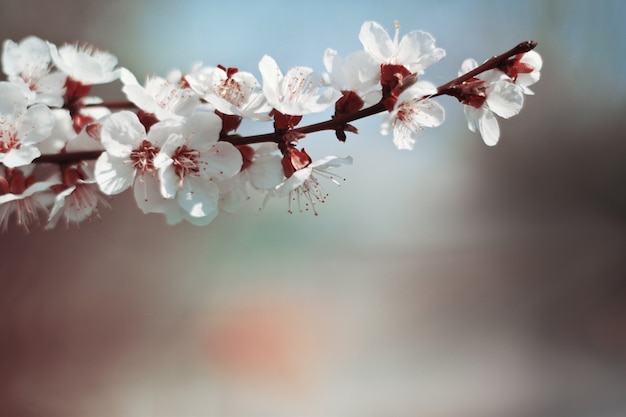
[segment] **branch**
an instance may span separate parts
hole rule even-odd
[[[517,45],[513,48],[499,55],[492,57],[476,68],[442,85],[437,88],[438,93],[430,97],[434,97],[446,94],[446,91],[455,86],[460,84],[484,72],[498,67],[511,57],[523,53],[528,52],[535,48],[539,43],[535,41],[526,41]]]
[[[530,51],[539,44],[535,41],[525,41],[505,52],[489,59],[479,66],[468,72],[438,87],[436,94],[429,96],[430,98],[447,94],[450,89],[486,71],[499,67],[511,57],[523,53]],[[382,101],[374,105],[351,114],[337,117],[333,116],[330,120],[292,129],[288,133],[299,134],[307,134],[327,130],[335,131],[342,128],[348,123],[386,111]],[[285,132],[272,132],[264,134],[247,136],[231,135],[224,136],[219,140],[228,142],[236,146],[269,142],[280,143],[283,139]],[[83,152],[43,155],[33,161],[35,163],[48,163],[65,164],[83,160],[90,160],[97,159],[102,151]],[[100,103],[99,106],[106,106],[110,108],[130,108],[135,107],[130,101]]]

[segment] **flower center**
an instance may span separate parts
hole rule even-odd
[[[413,99],[402,103],[399,107],[397,113],[397,118],[401,121],[406,123],[412,121],[413,117],[417,112],[416,108],[418,107],[416,105],[418,101],[417,99]]]
[[[0,121],[0,152],[7,153],[14,149],[20,149],[21,145],[20,141],[17,137],[15,130],[12,126],[8,126],[2,121]]]
[[[173,164],[176,174],[181,180],[189,173],[196,173],[200,171],[198,158],[200,155],[199,151],[190,149],[185,145],[184,145],[177,148],[173,156],[172,155]]]
[[[148,172],[153,172],[155,168],[154,169],[153,161],[155,156],[159,151],[160,149],[147,140],[143,140],[143,141],[139,147],[131,152],[130,157],[132,164],[133,168],[139,170],[141,174]]]
[[[306,96],[314,95],[321,86],[321,82],[316,84],[312,74],[305,75],[302,71],[300,73],[291,77],[286,84],[286,91],[285,98],[290,102],[297,102]]]
[[[216,87],[216,94],[235,106],[240,107],[245,103],[251,92],[252,88],[246,86],[233,78],[233,75],[237,73],[239,69],[230,67],[228,68],[219,65],[217,66],[227,74],[227,78]]]
[[[324,203],[328,195],[317,179],[312,175],[299,186],[289,193],[289,206],[288,213],[292,214],[293,212],[291,206],[293,202],[298,206],[299,212],[309,211],[311,209],[316,216],[318,215],[315,205],[318,203]]]
[[[218,95],[235,106],[239,107],[245,102],[247,95],[247,91],[244,91],[240,83],[235,80],[231,78],[226,78],[218,87],[217,91]]]

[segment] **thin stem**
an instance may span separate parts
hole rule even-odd
[[[361,110],[352,114],[340,117],[334,117],[326,121],[293,129],[292,132],[297,133],[307,134],[325,130],[336,130],[348,123],[385,111],[385,106],[380,102],[372,106]],[[266,134],[242,137],[235,135],[226,136],[220,140],[229,142],[235,145],[240,145],[267,142],[279,142],[284,134],[274,132]]]
[[[76,162],[88,160],[96,160],[103,151],[87,151],[66,153],[54,154],[49,154],[43,155],[37,158],[32,162],[36,163],[53,163],[61,165]]]

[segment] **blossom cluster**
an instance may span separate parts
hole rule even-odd
[[[377,22],[364,22],[358,37],[364,49],[342,57],[332,48],[323,53],[324,74],[302,65],[282,71],[276,60],[265,54],[257,65],[260,81],[254,74],[231,67],[197,64],[186,73],[176,70],[164,77],[149,76],[140,82],[127,68],[119,66],[116,56],[88,45],[70,44],[58,46],[32,35],[18,42],[5,40],[2,51],[2,69],[7,81],[0,81],[0,227],[5,231],[12,216],[26,231],[44,215],[47,228],[52,228],[62,219],[67,225],[96,217],[100,207],[109,205],[109,197],[131,189],[138,207],[145,213],[161,213],[171,225],[185,220],[196,225],[210,224],[220,212],[234,213],[249,197],[251,190],[265,195],[263,205],[271,198],[287,198],[289,210],[317,212],[316,205],[327,198],[320,178],[338,183],[332,169],[353,163],[351,157],[323,156],[314,161],[299,142],[309,134],[324,130],[334,131],[338,140],[346,141],[347,133],[359,133],[352,121],[383,112],[380,130],[383,135],[390,134],[397,149],[413,149],[418,132],[443,124],[445,111],[434,99],[440,96],[452,96],[464,105],[470,131],[480,132],[485,143],[493,146],[499,139],[497,116],[507,118],[519,113],[530,86],[538,80],[542,63],[540,56],[532,50],[537,43],[527,42],[480,65],[470,58],[463,63],[458,78],[438,87],[422,78],[428,68],[446,56],[430,34],[417,30],[400,37],[397,23],[393,37]],[[108,102],[90,94],[94,86],[118,82],[126,101]],[[244,137],[236,133],[243,121],[270,125],[270,133]],[[306,114],[333,110],[330,120],[306,126],[299,125]]]

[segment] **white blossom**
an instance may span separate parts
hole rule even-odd
[[[215,182],[230,178],[238,173],[242,165],[242,155],[231,143],[218,141],[221,128],[221,120],[214,113],[199,112],[193,114],[183,125],[179,134],[171,134],[161,148],[154,160],[154,165],[158,170],[161,194],[164,198],[162,205],[156,211],[165,213],[169,223],[176,223],[185,219],[193,224],[202,225],[210,223],[218,214],[219,194],[219,187]]]
[[[317,216],[316,204],[325,202],[327,194],[323,186],[319,181],[319,177],[329,180],[337,185],[340,185],[335,176],[329,171],[342,165],[352,165],[352,157],[328,156],[312,162],[305,167],[297,170],[290,176],[277,185],[266,198],[266,202],[271,197],[288,197],[288,212],[293,213],[292,205],[295,204],[300,212],[311,210]]]
[[[443,108],[436,102],[428,98],[429,95],[435,94],[437,90],[435,86],[426,82],[418,82],[401,93],[396,102],[393,110],[386,115],[381,125],[381,133],[385,135],[393,132],[393,141],[398,149],[413,149],[416,135],[425,127],[435,127],[443,124],[445,112]]]
[[[119,78],[120,74],[119,69],[116,68],[118,61],[115,56],[107,52],[99,50],[92,46],[87,44],[65,44],[59,47],[49,42],[48,43],[51,57],[56,67],[73,80],[85,85],[93,85],[109,83]]]
[[[194,69],[191,73],[184,76],[190,87],[204,99],[222,113],[232,115],[236,115],[258,121],[270,120],[268,114],[271,109],[265,97],[260,89],[260,85],[255,76],[251,73],[231,68],[225,69],[221,67],[203,67]]]
[[[170,136],[180,134],[183,125],[179,122],[169,120],[153,124],[147,134],[145,128],[134,113],[127,111],[122,111],[111,116],[102,123],[101,132],[101,141],[105,150],[96,161],[95,168],[95,177],[99,186],[105,194],[111,195],[118,194],[132,187],[136,203],[144,212],[161,212],[161,206],[164,199],[160,192],[160,185],[158,171],[154,164],[154,159]]]
[[[62,172],[62,184],[55,185],[51,188],[57,192],[54,202],[48,218],[48,223],[45,229],[51,229],[55,227],[61,218],[64,218],[67,226],[71,223],[78,224],[87,219],[98,215],[98,205],[101,204],[110,209],[110,205],[96,183],[94,175],[84,162],[78,165],[64,168]]]
[[[339,96],[337,92],[331,89],[320,90],[324,85],[323,78],[308,67],[299,66],[291,68],[283,75],[275,60],[266,54],[260,61],[259,66],[263,81],[263,92],[268,102],[273,108],[285,115],[298,116],[322,111],[329,107]]]
[[[369,54],[380,64],[389,64],[404,65],[411,73],[423,74],[425,69],[431,65],[437,62],[445,56],[445,50],[435,47],[435,40],[429,33],[417,30],[410,32],[399,39],[399,26],[396,22],[393,41],[387,32],[378,22],[368,21],[363,24],[359,34],[359,38],[365,51]]]
[[[528,87],[540,80],[540,72],[543,64],[541,56],[535,51],[530,51],[525,53],[524,53],[511,69],[510,73],[507,73],[517,85],[519,85],[523,93],[527,95],[534,95],[534,92]]]
[[[182,121],[187,117],[189,117],[199,103],[198,95],[192,90],[158,76],[148,76],[144,86],[140,85],[136,78],[131,72],[122,67],[121,72],[120,79],[124,85],[122,89],[128,99],[144,112],[154,114],[159,121],[171,119]]]
[[[249,184],[254,189],[258,191],[265,192],[274,188],[283,181],[284,176],[277,145],[273,143],[266,143],[258,145],[246,145],[238,147],[243,157],[243,164],[240,172],[231,178],[218,182],[220,190],[220,206],[222,210],[229,213],[233,213],[239,209],[245,200],[249,199]]]
[[[27,108],[28,99],[20,88],[10,82],[0,82],[0,162],[7,167],[16,167],[30,164],[33,160],[42,154],[36,145],[49,137],[55,123],[55,119],[50,109],[41,103]]]
[[[521,87],[514,83],[502,72],[494,69],[482,73],[475,78],[465,83],[462,101],[465,105],[464,110],[468,123],[468,128],[473,132],[480,132],[485,144],[492,147],[499,141],[500,131],[496,115],[505,118],[509,118],[519,113],[523,104],[523,95]],[[477,67],[477,62],[472,59],[466,59],[462,65],[460,75],[468,72]]]
[[[364,51],[359,51],[349,54],[345,59],[339,56],[336,50],[329,48],[324,52],[323,62],[327,72],[324,76],[325,82],[338,91],[352,91],[357,93],[367,105],[372,105],[380,101],[382,94],[381,90],[373,89],[378,84],[380,76],[380,64],[369,54]]]
[[[4,40],[2,55],[2,68],[9,81],[23,88],[28,98],[28,105],[40,103],[53,107],[59,107],[63,105],[63,96],[65,92],[64,84],[67,76],[60,72],[52,70],[50,51],[47,43],[34,35],[23,39],[19,44],[11,40]]]

